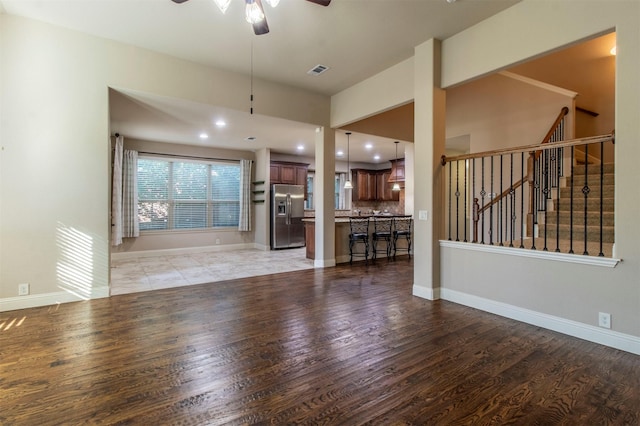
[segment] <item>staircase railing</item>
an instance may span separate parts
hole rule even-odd
[[[556,237],[555,252],[574,253],[574,242],[580,241],[584,243],[583,254],[588,255],[590,246],[596,245],[600,256],[604,256],[603,244],[613,237],[604,237],[603,230],[610,226],[610,218],[604,224],[604,164],[575,166],[575,147],[582,147],[586,151],[600,149],[602,159],[605,143],[614,143],[614,134],[542,144],[535,144],[450,157],[442,156],[442,165],[449,168],[448,175],[448,240],[468,242],[470,228],[473,232],[472,243],[485,244],[525,248],[525,239],[532,250],[536,248],[537,240],[545,251],[549,250],[548,239]],[[570,183],[564,196],[559,195],[563,183],[559,175],[556,189],[551,187],[565,156],[570,168]],[[543,194],[545,198],[544,209],[540,208],[535,192]],[[578,167],[584,168],[584,176],[578,180],[575,175]],[[568,216],[569,225],[561,224],[561,207],[563,219]],[[597,166],[596,177],[590,177],[590,173]],[[554,166],[549,162],[554,155],[556,157]],[[546,197],[553,200],[547,207]],[[538,212],[542,215],[540,224],[537,218]],[[582,186],[574,191],[574,183]],[[570,151],[565,155],[561,150]]]

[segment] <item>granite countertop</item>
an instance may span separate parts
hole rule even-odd
[[[412,215],[405,215],[383,214],[377,215],[368,215],[352,216],[355,217],[366,218],[379,217],[383,218],[404,217],[412,217]],[[349,223],[349,216],[335,216],[335,223]],[[301,220],[304,222],[315,223],[315,217],[306,217]]]

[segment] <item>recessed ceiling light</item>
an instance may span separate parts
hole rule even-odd
[[[201,138],[199,139],[208,139],[208,134],[207,134],[203,132],[204,133],[200,133],[199,137]]]
[[[297,148],[298,151],[302,151],[304,150],[304,146],[302,145],[298,145]]]
[[[373,147],[374,146],[370,143],[366,143],[368,144],[365,144],[365,148],[368,149],[372,149]]]
[[[340,157],[344,155],[344,152],[342,150],[338,150],[336,153],[336,156]]]
[[[377,155],[374,155],[373,159],[374,157],[374,160],[378,161],[376,160],[380,160],[380,155],[376,154]]]
[[[610,54],[615,56],[617,52],[617,46],[613,46],[610,50]]]
[[[226,126],[226,122],[222,120],[217,120],[215,123],[216,126],[218,127],[222,127]]]

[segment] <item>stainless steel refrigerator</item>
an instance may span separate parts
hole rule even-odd
[[[271,194],[271,248],[275,249],[301,247],[305,246],[305,240],[304,225],[302,221],[304,214],[304,185],[273,184]]]

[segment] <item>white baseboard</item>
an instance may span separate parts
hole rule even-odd
[[[270,249],[271,249],[269,245],[260,244],[258,243],[254,243],[253,248],[258,249],[256,250],[266,251],[270,251]]]
[[[110,255],[112,260],[119,260],[170,255],[180,255],[198,253],[227,251],[256,248],[256,244],[252,243],[242,243],[240,244],[218,245],[169,249],[164,249],[140,251],[122,252],[114,252]]]
[[[412,290],[412,294],[415,296],[430,300],[437,300],[441,298],[440,292],[440,288],[430,288],[414,284]]]
[[[70,292],[62,291],[57,292],[14,297],[0,299],[0,312],[45,306],[56,305],[66,303],[87,300]],[[93,288],[91,298],[94,299],[109,297],[109,291],[108,287],[102,287],[94,290]]]
[[[327,260],[321,259],[315,259],[314,262],[314,268],[320,268],[335,267],[336,265],[336,259],[325,259]]]
[[[472,295],[449,289],[442,288],[439,293],[442,299],[526,323],[541,327],[592,342],[640,355],[640,338],[630,335],[546,314]],[[416,293],[416,286],[414,286],[414,295],[430,299],[430,298]]]

